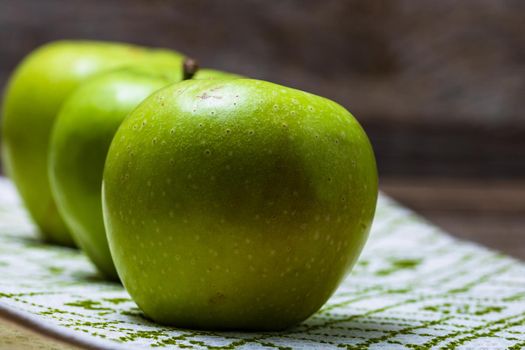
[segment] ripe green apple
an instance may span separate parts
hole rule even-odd
[[[118,279],[109,250],[102,218],[101,195],[101,186],[104,163],[111,140],[122,121],[139,103],[152,93],[172,82],[176,82],[182,80],[182,71],[157,72],[143,68],[126,68],[95,76],[81,85],[66,99],[59,113],[52,132],[49,150],[49,176],[52,192],[60,214],[65,221],[75,241],[107,278]]]
[[[104,170],[102,196],[104,219],[110,248],[116,268],[125,287],[144,313],[159,323],[185,327],[211,329],[279,330],[289,327],[307,318],[324,304],[354,264],[367,238],[375,210],[377,194],[377,174],[373,151],[366,134],[351,114],[335,102],[301,91],[258,80],[237,79],[233,80],[190,80],[164,88],[147,98],[121,124],[111,144]]]
[[[109,146],[114,134],[124,118],[143,100],[153,92],[171,83],[182,81],[184,71],[135,64],[136,65],[96,75],[85,82],[72,92],[63,104],[53,127],[49,149],[48,164],[49,176],[52,193],[60,214],[70,231],[74,240],[93,262],[105,277],[115,280],[119,280],[108,247],[102,216],[101,197],[101,187],[104,164]],[[235,75],[224,72],[203,69],[201,73],[190,72],[196,79],[234,77]]]
[[[58,212],[51,194],[47,172],[47,152],[52,126],[62,103],[75,87],[87,78],[97,73],[133,62],[145,62],[154,65],[181,67],[183,57],[179,54],[166,50],[153,50],[125,44],[85,41],[59,41],[44,45],[27,56],[17,68],[10,80],[4,97],[2,145],[4,165],[7,173],[14,182],[30,214],[38,226],[44,239],[50,242],[66,245],[73,245],[72,239]]]

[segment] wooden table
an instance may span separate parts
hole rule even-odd
[[[520,259],[525,260],[525,180],[475,180],[383,178],[380,187],[386,193],[396,199],[404,205],[414,210],[444,230],[460,238],[476,242]]]

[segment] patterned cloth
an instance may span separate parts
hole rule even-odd
[[[253,333],[197,331],[163,327],[148,321],[120,285],[100,280],[88,260],[76,250],[46,245],[38,241],[35,228],[28,219],[10,182],[0,178],[0,312],[28,323],[33,327],[72,341],[102,348],[141,349],[153,347],[210,349],[216,347],[248,349],[296,348],[301,349],[335,348],[351,349],[525,349],[525,264],[511,258],[471,243],[460,241],[446,234],[385,196],[381,195],[371,236],[359,261],[350,275],[323,308],[304,323],[285,332]]]

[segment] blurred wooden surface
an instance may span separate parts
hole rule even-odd
[[[41,334],[5,319],[0,318],[0,350],[64,350],[68,349],[71,350],[80,349],[76,347]]]
[[[407,207],[411,208],[434,224],[457,237],[475,242],[521,259],[525,261],[525,180],[486,180],[472,179],[468,180],[440,179],[431,179],[383,178],[380,185],[381,189]]]
[[[0,86],[4,85],[11,71],[24,56],[38,46],[52,40],[71,38],[126,41],[145,45],[166,47],[181,51],[200,60],[201,64],[295,87],[331,98],[347,107],[363,124],[375,147],[381,174],[387,176],[508,177],[525,178],[525,49],[525,2],[518,0],[493,1],[489,0],[421,0],[347,0],[298,0],[278,1],[254,0],[115,0],[111,1],[97,0],[0,0]]]

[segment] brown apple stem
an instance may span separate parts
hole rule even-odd
[[[196,60],[188,57],[187,56],[184,60],[183,67],[183,80],[185,80],[192,79],[194,75],[195,75],[199,68],[199,66]]]

